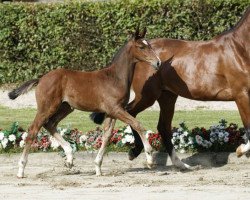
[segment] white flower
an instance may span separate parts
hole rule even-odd
[[[177,131],[176,133],[175,131],[173,134],[173,137],[177,137],[178,135]]]
[[[123,144],[127,144],[125,143],[127,142],[125,138],[124,138],[121,140]]]
[[[131,133],[129,134],[133,133],[131,127],[129,126],[128,125],[124,131],[124,133]]]
[[[224,141],[226,144],[229,140],[229,138],[228,137],[224,137]]]
[[[80,143],[83,143],[87,141],[88,137],[86,135],[82,135],[80,138]]]
[[[182,128],[178,128],[177,130],[178,132],[182,132],[184,130]]]
[[[58,148],[60,145],[56,139],[52,136],[50,136],[51,146],[54,150]]]
[[[146,133],[146,138],[148,139],[149,138],[149,134],[154,132],[150,130],[147,130]]]
[[[228,137],[229,135],[229,133],[228,132],[224,132],[224,137]]]
[[[197,144],[201,145],[203,140],[201,136],[197,135],[195,137]]]
[[[192,137],[188,137],[188,144],[191,145],[194,143],[194,142]]]
[[[177,149],[180,147],[178,145],[174,145],[174,148]]]
[[[131,144],[134,143],[134,139],[135,141],[134,136],[130,135],[125,135],[125,138],[127,142]]]
[[[10,135],[9,135],[8,139],[10,140],[8,141],[14,142],[16,140],[16,136],[12,134]]]
[[[219,136],[219,138],[223,138],[224,137],[224,133],[223,132],[219,132],[218,138]]]
[[[24,132],[21,137],[22,137],[23,140],[25,140],[28,135],[28,133],[26,132]]]
[[[0,132],[0,140],[3,140],[4,136],[4,133],[2,132]]]
[[[4,138],[1,142],[3,148],[5,149],[8,143],[8,139],[6,138]]]
[[[22,149],[25,145],[25,144],[24,140],[21,140],[19,144],[19,145]]]
[[[184,134],[184,136],[188,136],[188,132],[186,131],[182,134]]]
[[[185,149],[181,149],[180,152],[181,153],[185,153],[186,152]]]
[[[60,135],[63,136],[67,131],[67,129],[63,129],[60,131]]]

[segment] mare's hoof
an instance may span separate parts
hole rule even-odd
[[[244,155],[248,158],[250,157],[250,152],[249,151]]]
[[[128,157],[130,161],[134,160],[136,157],[133,152],[131,148],[128,153]]]

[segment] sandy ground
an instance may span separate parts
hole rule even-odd
[[[233,102],[224,102],[212,101],[214,102],[208,101],[197,101],[186,99],[187,98],[178,97],[176,104],[176,110],[193,110],[197,109],[218,110],[237,110],[237,105]],[[31,91],[26,94],[22,95],[22,97],[18,98],[13,101],[8,98],[8,94],[9,90],[0,89],[0,105],[1,105],[13,108],[18,108],[31,107],[36,108],[36,103],[34,90]],[[154,105],[147,109],[152,110],[159,110],[159,106],[157,102]],[[131,90],[130,100],[133,100],[134,96],[133,90],[132,92]]]
[[[249,198],[250,192],[250,176],[249,165],[250,160],[244,157],[239,159],[235,157],[235,154],[222,153],[218,154],[201,154],[197,155],[185,154],[180,155],[186,162],[194,166],[194,170],[182,172],[172,166],[169,160],[167,164],[159,166],[155,170],[150,170],[145,167],[145,157],[143,153],[135,161],[128,161],[126,153],[109,153],[104,159],[103,167],[104,175],[100,177],[94,176],[94,165],[93,161],[95,157],[95,153],[78,152],[75,156],[75,165],[70,171],[63,166],[64,160],[56,153],[36,153],[30,154],[28,164],[26,168],[26,178],[20,179],[16,178],[17,164],[20,154],[4,155],[0,155],[0,190],[1,192],[0,199],[99,199],[106,199],[110,200],[125,199],[148,200],[159,199],[195,199],[212,200],[223,199],[232,200]],[[165,155],[162,155],[160,160],[162,165]]]

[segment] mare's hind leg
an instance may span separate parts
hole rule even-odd
[[[106,117],[104,124],[104,134],[102,138],[102,144],[100,148],[96,157],[95,162],[96,175],[98,176],[102,175],[101,168],[102,163],[104,154],[106,149],[107,145],[109,145],[109,142],[112,136],[112,132],[116,121],[115,119],[107,118]]]
[[[250,100],[249,95],[244,92],[242,92],[242,93],[238,95],[236,99],[236,103],[238,107],[241,118],[246,132],[246,144],[243,144],[238,147],[236,151],[237,156],[240,157],[246,153],[250,150]]]
[[[169,91],[164,91],[161,96],[158,100],[160,107],[160,114],[157,128],[162,137],[163,143],[166,149],[166,150],[170,157],[173,164],[177,167],[181,169],[185,169],[190,168],[190,166],[182,162],[176,154],[173,144],[171,140],[172,138],[172,120],[174,115],[175,105],[178,96]]]
[[[66,161],[65,165],[70,168],[73,166],[73,152],[72,148],[68,142],[64,140],[64,139],[57,131],[57,126],[59,122],[72,112],[73,112],[73,110],[68,103],[64,102],[63,102],[58,109],[55,114],[50,117],[48,121],[44,124],[44,128],[50,132],[58,142],[64,150],[64,151],[66,155]]]

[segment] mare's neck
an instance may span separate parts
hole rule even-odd
[[[232,34],[236,37],[238,37],[244,45],[245,46],[249,49],[247,50],[250,51],[250,7],[249,7],[241,19],[234,28],[234,34]]]

